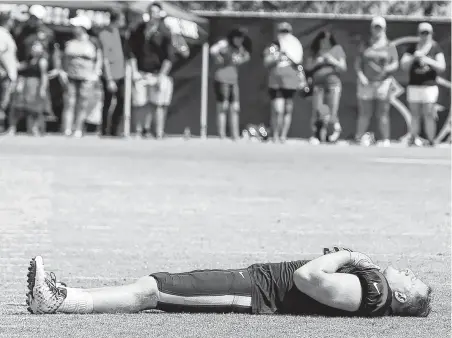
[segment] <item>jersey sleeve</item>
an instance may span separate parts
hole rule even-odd
[[[375,317],[389,315],[391,312],[392,292],[386,279],[380,271],[374,269],[360,270],[353,273],[359,278],[362,289],[362,298],[360,307],[357,313],[359,316],[368,317]]]

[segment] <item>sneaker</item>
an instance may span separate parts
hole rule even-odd
[[[319,139],[315,137],[311,137],[309,140],[309,143],[312,145],[318,145],[320,144],[320,140]]]
[[[341,134],[342,130],[341,125],[339,123],[335,123],[334,125],[334,129],[333,133],[329,136],[329,142],[333,143],[337,142]]]
[[[29,312],[35,314],[42,314],[55,313],[67,296],[67,291],[61,287],[61,282],[58,286],[54,273],[45,274],[43,260],[41,256],[37,256],[30,261],[29,271],[27,275],[28,290],[26,304],[27,302]]]
[[[390,147],[391,143],[390,144],[390,140],[386,139],[387,140],[382,140],[377,143],[377,146],[382,147]]]
[[[74,137],[77,138],[82,138],[83,134],[81,130],[76,130],[74,133]]]

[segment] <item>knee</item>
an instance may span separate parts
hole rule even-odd
[[[236,114],[240,111],[240,106],[239,102],[233,102],[230,107],[231,113]]]
[[[229,110],[230,106],[230,105],[229,101],[222,101],[220,107],[221,105],[221,111],[223,112],[227,112]]]
[[[144,305],[149,308],[155,306],[158,300],[158,289],[157,282],[154,277],[149,276],[145,276],[137,280],[134,284],[134,295],[140,303]]]
[[[287,113],[292,113],[293,107],[294,106],[293,101],[292,99],[286,99],[284,103],[285,111]]]
[[[285,102],[283,98],[275,98],[272,103],[273,109],[275,113],[279,114],[283,114],[285,109]]]

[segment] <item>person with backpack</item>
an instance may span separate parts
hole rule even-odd
[[[92,27],[92,21],[86,16],[80,16],[70,19],[73,30],[74,38],[68,41],[65,46],[62,59],[62,70],[61,77],[66,88],[63,115],[63,131],[66,136],[74,136],[78,138],[83,136],[83,131],[88,112],[88,107],[101,73],[103,65],[103,59],[101,49],[96,40],[90,37],[88,32]]]

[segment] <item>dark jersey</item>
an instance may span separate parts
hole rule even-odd
[[[129,46],[134,57],[136,58],[138,70],[152,73],[160,71],[164,59],[174,63],[175,57],[175,51],[172,42],[172,35],[168,28],[162,23],[159,24],[155,31],[148,34],[146,33],[147,25],[146,23],[141,23],[135,30],[131,32],[129,39]]]
[[[293,281],[293,275],[296,270],[310,261],[307,260],[278,263],[255,264],[249,267],[248,271],[253,282],[252,295],[252,312],[258,314],[275,314],[308,315],[339,316],[354,316],[367,317],[382,316],[390,314],[390,309],[392,298],[392,293],[387,281],[381,272],[375,269],[360,270],[352,267],[342,269],[337,272],[354,274],[359,278],[362,289],[362,299],[360,307],[356,312],[350,312],[333,308],[320,303],[298,290]]]
[[[436,85],[436,80],[437,74],[436,70],[427,65],[421,65],[417,59],[412,64],[409,71],[409,85],[418,85],[429,86]],[[440,46],[437,42],[433,42],[431,47],[429,51],[426,55],[434,60],[438,54],[443,53]],[[417,46],[416,44],[412,44],[407,50],[406,53],[412,55],[416,52]]]

